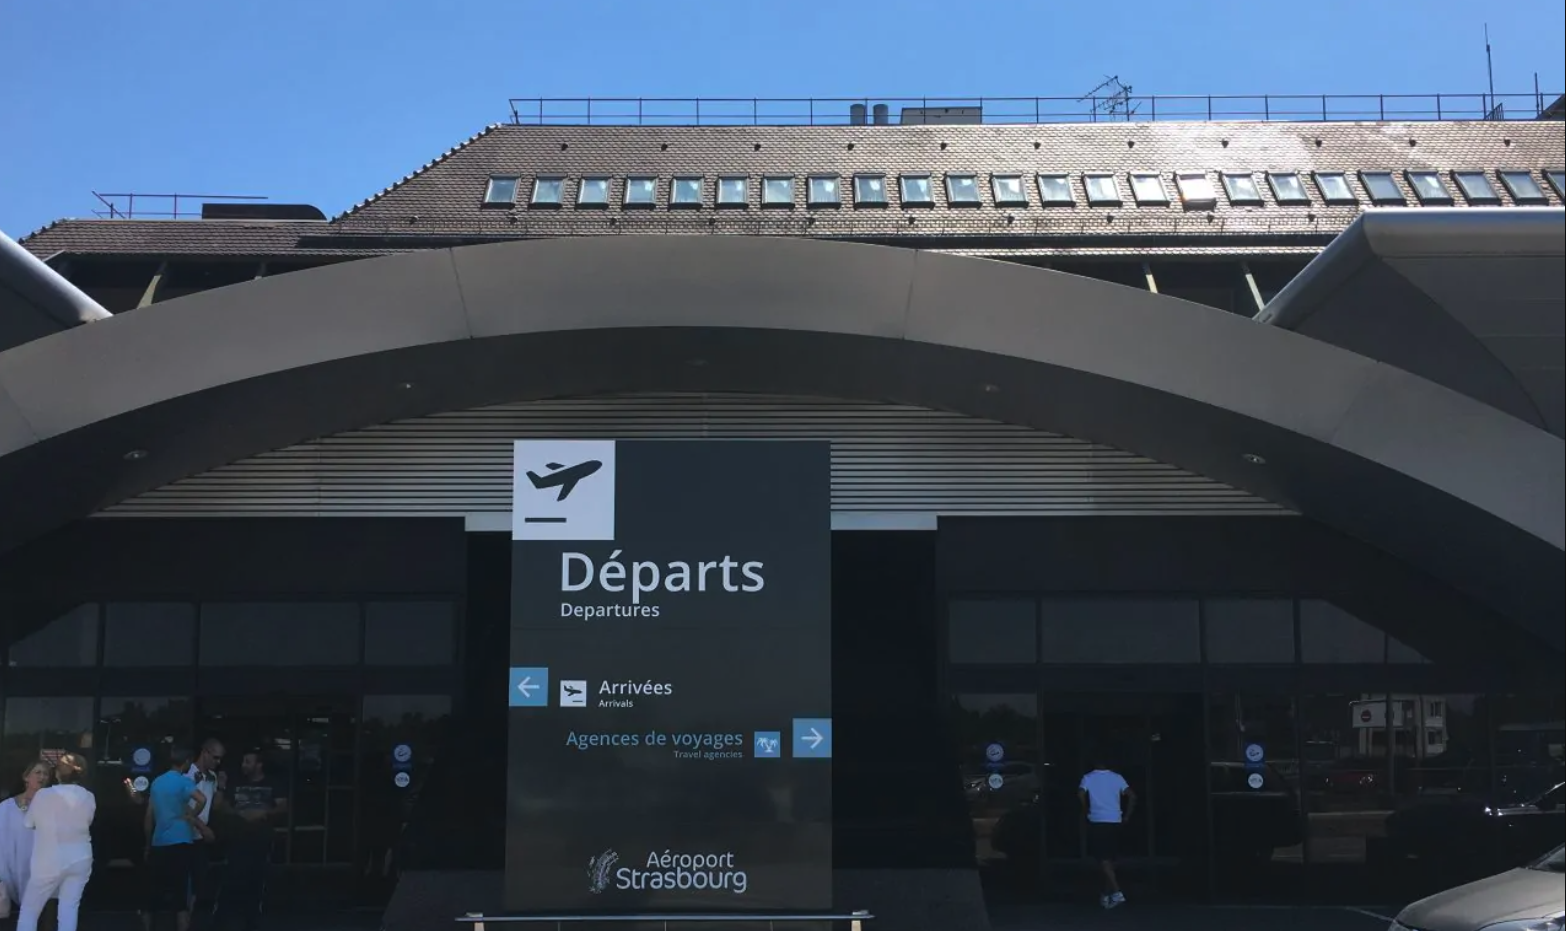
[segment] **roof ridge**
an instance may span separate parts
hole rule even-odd
[[[27,234],[16,240],[19,245],[23,245],[71,218],[58,218],[49,222],[43,226]]]
[[[419,177],[475,143],[504,124],[497,122],[486,125],[483,129],[387,187],[365,199],[354,204],[346,210],[330,219],[330,223],[334,224],[346,219]]]

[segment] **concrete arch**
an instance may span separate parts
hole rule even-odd
[[[762,238],[608,237],[502,243],[360,261],[206,292],[49,336],[0,353],[0,549],[155,486],[264,450],[388,420],[503,401],[627,391],[750,391],[898,401],[1055,431],[1132,450],[1246,489],[1373,543],[1440,577],[1560,648],[1566,459],[1560,438],[1416,375],[1294,333],[1170,298],[1070,275],[990,261],[863,245]]]

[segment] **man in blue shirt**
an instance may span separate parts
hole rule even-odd
[[[210,830],[197,816],[206,798],[185,773],[191,759],[190,751],[174,750],[170,754],[169,769],[149,786],[144,827],[147,839],[148,901],[142,916],[143,927],[150,930],[158,912],[175,912],[177,931],[188,931],[191,919],[188,895],[191,880],[192,850],[197,837],[210,837]]]

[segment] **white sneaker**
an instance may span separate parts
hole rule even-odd
[[[1123,892],[1116,892],[1107,897],[1107,901],[1106,908],[1114,908],[1120,905],[1125,904],[1126,900]]]
[[[1102,908],[1107,909],[1114,907],[1111,903],[1111,895],[1101,895],[1099,900]]]

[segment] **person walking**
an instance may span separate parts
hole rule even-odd
[[[59,898],[57,925],[59,931],[77,931],[81,898],[91,875],[93,856],[90,830],[97,809],[94,794],[80,784],[85,772],[86,762],[79,754],[67,752],[60,757],[54,768],[55,784],[38,791],[26,813],[26,823],[35,833],[28,883],[23,893],[16,931],[37,931],[40,914],[49,899]]]
[[[147,841],[148,899],[142,915],[143,928],[151,931],[158,913],[171,912],[175,914],[177,931],[189,931],[191,915],[190,888],[194,844],[197,836],[210,836],[210,830],[197,816],[207,800],[186,773],[192,755],[186,750],[173,750],[170,755],[169,768],[149,786],[144,826]]]
[[[1079,784],[1078,797],[1087,826],[1086,837],[1089,856],[1099,864],[1102,880],[1100,903],[1105,909],[1111,909],[1125,903],[1125,897],[1119,886],[1115,866],[1123,824],[1129,820],[1135,808],[1136,797],[1126,780],[1101,757],[1095,757],[1093,769],[1083,776]]]
[[[9,918],[13,911],[20,908],[21,899],[30,877],[35,834],[26,824],[26,815],[38,792],[50,785],[53,779],[53,766],[44,760],[37,760],[21,773],[22,792],[0,803],[0,918]]]

